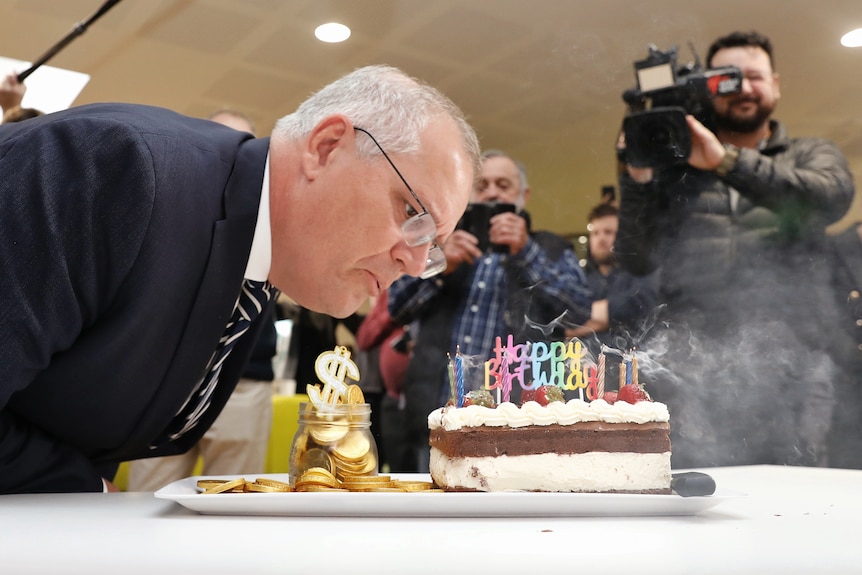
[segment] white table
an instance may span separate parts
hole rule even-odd
[[[702,469],[714,477],[719,487],[748,494],[691,517],[430,519],[406,518],[310,518],[205,516],[145,493],[18,495],[0,496],[0,573],[11,575],[42,574],[186,574],[340,573],[344,575],[375,573],[566,574],[570,573],[643,575],[649,573],[734,574],[767,573],[793,574],[862,573],[862,471],[769,466]]]

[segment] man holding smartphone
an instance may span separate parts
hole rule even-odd
[[[572,245],[569,241],[552,233],[531,231],[529,214],[523,209],[531,193],[523,166],[501,151],[486,151],[483,156],[481,177],[472,194],[469,225],[459,225],[442,248],[446,258],[446,269],[439,277],[428,279],[402,277],[391,286],[389,309],[395,321],[406,324],[418,319],[420,325],[413,357],[407,371],[404,386],[409,431],[420,453],[419,471],[427,471],[428,447],[427,414],[445,403],[448,391],[446,354],[459,350],[463,356],[475,356],[482,361],[492,356],[495,338],[513,334],[517,342],[536,341],[552,335],[530,326],[554,327],[553,320],[564,314],[567,323],[583,323],[590,315],[592,297]],[[491,214],[484,224],[476,222],[473,216],[482,212]],[[485,249],[480,237],[486,228],[489,247]]]

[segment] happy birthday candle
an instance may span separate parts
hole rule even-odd
[[[449,380],[450,390],[450,399],[453,405],[457,404],[456,386],[454,364],[450,355],[447,351],[447,371]]]
[[[509,362],[507,354],[503,354],[501,363],[502,363],[500,374],[502,391],[502,402],[510,402],[511,382],[511,378],[509,373],[508,364]]]
[[[599,356],[598,365],[597,399],[601,399],[604,395],[605,379],[606,361],[604,352],[600,352]]]
[[[626,381],[627,372],[627,368],[625,360],[620,362],[619,369],[619,388],[621,388],[625,385]]]
[[[633,355],[631,365],[632,371],[631,378],[633,384],[638,385],[638,370],[637,357]]]
[[[460,354],[460,347],[456,345],[455,374],[457,393],[457,398],[456,407],[463,407],[464,399],[463,363],[463,360]]]

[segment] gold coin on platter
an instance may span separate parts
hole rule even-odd
[[[433,482],[418,481],[394,480],[394,486],[399,487],[408,492],[415,492],[431,490],[434,486]]]
[[[229,480],[221,479],[201,479],[196,482],[197,487],[205,490],[222,484],[227,482]]]
[[[261,485],[273,488],[273,489],[285,491],[289,491],[290,487],[289,483],[284,482],[267,478],[257,478],[254,483],[258,485]]]
[[[297,488],[296,492],[348,492],[349,490],[341,488],[335,488],[316,485],[303,486],[303,489]]]
[[[226,481],[208,489],[203,492],[205,494],[214,494],[227,492],[239,488],[241,492],[246,482],[244,478],[239,478],[232,480]]]
[[[322,468],[316,467],[304,472],[296,482],[297,485],[309,483],[314,483],[332,487],[339,487],[339,480],[328,471]]]
[[[271,493],[290,492],[289,485],[287,490],[282,488],[256,483],[245,483],[245,492],[259,492],[261,493],[266,492]]]

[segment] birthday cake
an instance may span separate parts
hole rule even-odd
[[[578,398],[563,402],[559,386],[543,385],[520,406],[508,401],[494,402],[489,393],[495,385],[479,393],[467,393],[451,405],[436,410],[428,416],[430,435],[430,472],[435,484],[448,491],[503,491],[510,490],[560,492],[671,494],[671,452],[669,414],[666,404],[652,401],[637,381],[619,386],[619,391],[593,393],[592,401]],[[486,377],[486,381],[506,379],[505,367],[502,378]]]

